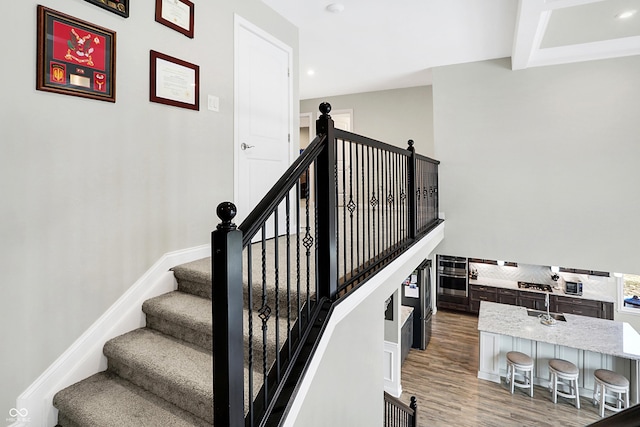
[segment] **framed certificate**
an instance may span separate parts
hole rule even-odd
[[[152,50],[150,52],[150,101],[194,110],[199,110],[199,66]]]
[[[129,0],[84,0],[86,1],[100,7],[110,11],[119,15],[125,18],[129,18]]]
[[[116,36],[115,32],[38,5],[37,10],[38,17],[36,90],[39,90],[106,101],[115,102],[116,84],[115,66]]]
[[[156,0],[156,9],[155,20],[160,23],[179,32],[183,33],[186,37],[194,38],[194,4],[188,0]]]

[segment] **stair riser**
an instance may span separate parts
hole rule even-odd
[[[211,282],[203,282],[191,281],[182,279],[178,279],[178,290],[180,291],[211,300],[212,298],[212,291]]]
[[[70,419],[66,417],[63,413],[59,412],[58,417],[58,425],[55,427],[82,427],[81,425],[77,424]]]
[[[153,376],[153,373],[143,373],[136,370],[125,364],[110,358],[108,364],[108,370],[146,390],[210,423],[213,423],[213,400],[212,395],[208,395],[204,393],[200,393],[192,388],[173,383],[167,382],[161,378]]]
[[[146,316],[147,327],[154,329],[165,334],[184,341],[202,348],[207,351],[211,352],[213,348],[212,330],[205,333],[188,328],[176,323],[158,316],[151,315],[147,313]]]

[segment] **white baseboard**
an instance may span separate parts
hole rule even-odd
[[[62,389],[107,368],[107,361],[102,352],[105,341],[130,331],[145,326],[145,317],[141,309],[144,301],[148,299],[176,289],[177,283],[170,269],[178,265],[206,257],[212,255],[209,244],[197,247],[173,252],[165,254],[138,280],[84,333],[32,384],[17,398],[16,407],[21,411],[28,410],[28,415],[25,419],[16,421],[11,427],[19,427],[25,425],[32,427],[50,427],[57,424],[57,411],[52,404],[53,396]]]

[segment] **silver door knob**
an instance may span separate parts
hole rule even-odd
[[[243,142],[241,145],[241,149],[244,150],[251,148],[255,148],[254,147],[253,145],[249,145]]]

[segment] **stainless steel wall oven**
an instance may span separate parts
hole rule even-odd
[[[437,279],[438,294],[447,295],[468,297],[468,265],[467,258],[457,257],[451,256],[437,255],[437,269],[438,281]]]

